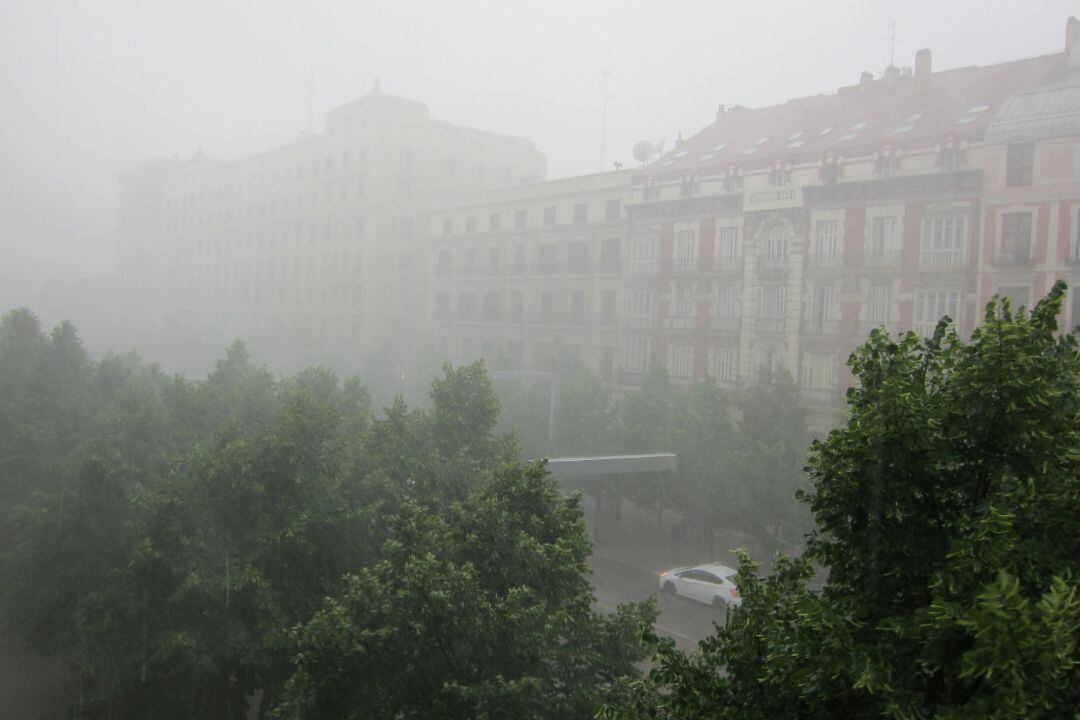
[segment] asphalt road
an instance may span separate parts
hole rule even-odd
[[[593,554],[589,562],[593,574],[591,578],[598,607],[612,609],[618,604],[643,601],[652,595],[658,595],[660,615],[655,626],[657,633],[673,638],[678,646],[685,651],[696,651],[698,641],[713,633],[714,623],[723,623],[723,611],[716,611],[710,606],[676,596],[669,596],[658,589],[657,573],[599,554]]]

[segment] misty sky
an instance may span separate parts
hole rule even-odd
[[[164,0],[0,0],[0,313],[17,304],[33,305],[45,282],[112,273],[118,173],[156,155],[189,157],[200,145],[207,155],[229,159],[292,140],[307,123],[307,76],[315,77],[315,129],[326,110],[367,92],[376,76],[385,91],[426,102],[436,118],[532,138],[549,157],[549,177],[600,170],[601,74],[609,70],[607,160],[629,161],[633,141],[689,135],[709,124],[719,103],[759,106],[854,84],[863,69],[879,74],[890,59],[889,21],[896,20],[895,64],[911,66],[916,49],[930,46],[936,70],[1062,51],[1066,18],[1078,5],[1062,0],[999,2],[995,0],[799,2],[702,0],[676,2],[531,0],[415,2]]]

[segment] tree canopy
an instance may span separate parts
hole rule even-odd
[[[1006,301],[989,303],[982,324],[965,343],[945,320],[931,339],[875,331],[849,361],[859,384],[848,393],[848,421],[810,449],[808,503],[817,525],[805,553],[795,559],[777,557],[772,574],[758,579],[756,563],[743,553],[738,581],[744,604],[702,645],[700,654],[688,656],[665,644],[648,679],[637,683],[632,703],[604,711],[608,717],[705,718],[1072,718],[1080,704],[1080,522],[1080,360],[1075,333],[1058,333],[1057,323],[1065,288],[1062,282],[1032,311],[1013,312]]]

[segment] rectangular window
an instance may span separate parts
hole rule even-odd
[[[649,290],[635,290],[627,292],[626,301],[626,323],[628,327],[637,328],[653,328],[654,306],[654,293]]]
[[[475,320],[475,298],[473,292],[461,292],[458,297],[458,319],[466,321]]]
[[[609,273],[619,272],[620,268],[621,237],[610,237],[601,239],[601,253],[598,271]]]
[[[998,264],[1009,265],[1025,265],[1031,263],[1031,238],[1032,212],[1014,212],[1002,214],[1002,229],[1000,250],[998,256]]]
[[[515,322],[522,322],[524,315],[524,295],[523,291],[513,291],[511,298],[511,319]]]
[[[443,292],[439,292],[436,297],[435,313],[435,318],[441,320],[448,320],[450,313],[450,294],[447,290]]]
[[[605,220],[619,220],[621,217],[621,200],[618,198],[614,198],[606,201],[605,212]]]
[[[951,214],[947,215],[936,215],[923,218],[920,263],[925,266],[947,266],[964,265],[966,261],[967,233],[967,217],[963,214]]]
[[[801,385],[803,398],[812,403],[828,404],[835,401],[837,393],[837,364],[835,355],[822,353],[805,353],[803,357]]]
[[[579,223],[587,221],[587,215],[588,205],[585,203],[576,203],[574,206],[574,222]]]
[[[612,290],[604,290],[602,297],[602,321],[605,326],[614,326],[616,318],[616,292]]]
[[[674,263],[674,270],[682,272],[690,272],[696,269],[697,255],[697,231],[694,229],[684,229],[678,231],[676,241]]]
[[[515,213],[515,228],[525,228],[527,224],[528,210],[517,210]]]
[[[475,251],[471,248],[464,249],[464,262],[463,275],[470,276],[474,274],[476,270],[475,257]]]
[[[526,251],[525,246],[518,245],[514,247],[514,261],[513,270],[514,274],[520,276],[525,275],[526,269]]]
[[[452,234],[452,219],[448,218],[444,218],[442,221],[442,235],[448,235]]]
[[[585,292],[582,290],[572,290],[570,296],[570,319],[573,324],[579,325],[584,324],[585,314]]]
[[[721,385],[732,385],[736,383],[737,377],[737,352],[736,348],[730,347],[713,347],[713,371],[716,382]]]
[[[1026,186],[1031,185],[1033,176],[1034,142],[1025,142],[1023,143],[1015,143],[1008,146],[1007,154],[1006,185],[1011,187]]]
[[[557,247],[553,244],[541,245],[537,247],[537,261],[536,272],[539,274],[554,274],[557,270],[556,264],[557,252]]]
[[[813,264],[818,267],[833,267],[839,262],[840,254],[838,231],[839,225],[838,220],[822,220],[815,224]]]
[[[899,244],[896,237],[896,219],[891,216],[880,216],[871,218],[869,233],[866,246],[866,261],[868,265],[878,266],[899,264],[900,254]]]
[[[656,271],[657,267],[659,240],[656,235],[640,235],[630,238],[630,273],[647,273]]]
[[[495,321],[499,320],[500,300],[498,291],[489,291],[484,293],[483,304],[483,319],[489,321]]]
[[[488,271],[490,275],[494,276],[499,274],[499,262],[500,254],[498,248],[489,248],[489,254]]]
[[[554,293],[549,290],[541,291],[540,298],[540,312],[541,320],[545,322],[551,322],[554,314]]]
[[[476,220],[475,216],[471,216],[466,218],[465,227],[465,233],[475,233],[476,229]]]
[[[452,251],[447,249],[445,250],[439,250],[437,257],[436,274],[440,276],[449,276],[452,271]]]
[[[808,316],[804,322],[806,332],[828,334],[835,334],[839,328],[839,308],[836,300],[837,294],[835,286],[828,285],[811,288],[810,304]]]
[[[624,342],[623,361],[623,370],[632,373],[643,373],[647,369],[651,353],[651,339],[644,337],[627,337]]]
[[[871,285],[868,289],[866,302],[861,310],[862,316],[860,334],[867,335],[875,328],[884,326],[891,331],[890,323],[891,307],[891,287],[887,285]]]
[[[915,292],[914,320],[914,329],[916,333],[925,337],[931,336],[935,330],[938,322],[943,316],[948,316],[954,323],[958,323],[958,315],[960,308],[961,291],[953,289],[922,289]]]
[[[730,226],[717,228],[716,261],[718,270],[737,268],[739,264],[738,227]]]
[[[543,215],[543,225],[554,225],[556,222],[556,206],[549,206],[544,208]]]
[[[766,286],[758,288],[758,320],[757,325],[760,330],[774,332],[782,331],[786,307],[786,288],[782,286]]]
[[[714,285],[712,309],[712,327],[716,330],[733,330],[737,329],[739,314],[737,294],[737,287],[718,284]]]
[[[672,379],[679,380],[687,380],[693,378],[694,352],[694,346],[687,344],[672,344],[669,350],[669,371]]]
[[[492,213],[489,218],[489,229],[493,231],[495,230],[499,230],[501,226],[501,215],[498,213]]]
[[[572,273],[588,273],[588,243],[584,241],[569,242],[567,247],[568,253],[568,271]]]

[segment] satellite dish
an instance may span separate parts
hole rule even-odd
[[[662,154],[666,139],[662,139],[662,140],[655,144],[653,150],[654,154]]]
[[[653,153],[653,146],[648,140],[640,140],[634,146],[632,152],[634,158],[642,163],[646,162]]]

